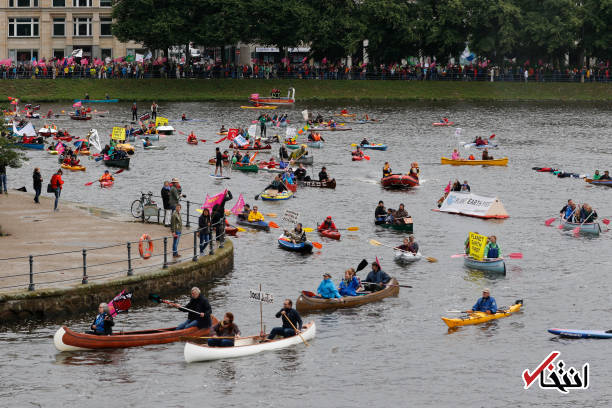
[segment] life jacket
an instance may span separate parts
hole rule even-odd
[[[475,160],[475,157],[472,155],[470,155],[469,158],[469,160]]]
[[[315,141],[319,141],[321,140],[321,136],[317,133],[316,133],[311,136],[313,136],[313,140]]]

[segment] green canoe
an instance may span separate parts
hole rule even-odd
[[[259,169],[257,165],[253,164],[254,165],[241,165],[233,164],[232,166],[232,170],[236,170],[246,172],[258,172]]]
[[[396,230],[405,232],[410,234],[413,233],[413,223],[405,224],[387,224],[383,223],[381,224],[376,224],[379,226],[384,228]]]

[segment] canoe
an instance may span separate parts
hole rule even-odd
[[[76,153],[80,155],[90,155],[90,151],[85,149],[83,150],[77,150]]]
[[[314,160],[313,161],[313,156],[303,156],[299,158],[292,161],[295,163],[312,165]]]
[[[72,351],[135,347],[156,344],[164,344],[179,341],[181,336],[207,336],[210,332],[209,328],[200,329],[196,327],[181,330],[177,330],[173,327],[153,330],[135,331],[129,332],[117,332],[109,336],[97,335],[76,332],[65,326],[58,329],[53,338],[55,347],[60,351]],[[218,321],[213,317],[214,325]]]
[[[184,358],[187,363],[218,360],[221,359],[235,358],[253,355],[261,352],[282,349],[301,344],[303,343],[302,337],[306,341],[314,339],[316,332],[315,322],[311,321],[302,327],[301,337],[297,335],[285,338],[281,338],[265,342],[261,342],[260,336],[240,337],[236,338],[233,347],[210,347],[205,344],[197,344],[190,342],[186,343],[184,349]]]
[[[361,149],[365,149],[376,150],[386,151],[387,149],[387,145],[383,144],[373,144],[375,145],[369,144],[371,145],[360,145]]]
[[[431,124],[434,126],[450,126],[454,125],[454,122],[435,122]]]
[[[357,115],[358,114],[352,113],[353,114],[345,113],[335,113],[334,116],[347,117],[356,117]]]
[[[583,234],[595,235],[597,236],[600,234],[601,230],[600,224],[596,222],[592,223],[575,223],[569,222],[560,217],[560,222],[564,230],[572,230],[579,227],[579,232]]]
[[[259,169],[258,165],[253,164],[247,165],[242,165],[237,163],[232,165],[232,170],[237,170],[245,172],[253,172],[257,173]]]
[[[496,148],[499,146],[496,144],[491,144],[481,145],[477,146],[476,143],[468,143],[464,144],[464,147],[467,148],[473,147],[478,149],[491,148]]]
[[[168,125],[164,125],[166,126],[162,126],[156,127],[157,134],[158,133],[164,135],[171,135],[173,134],[175,130],[172,126]]]
[[[595,180],[587,178],[585,178],[585,182],[595,185],[612,186],[612,180]]]
[[[415,254],[408,252],[404,251],[396,250],[394,256],[394,260],[399,263],[410,263],[415,262],[421,259],[422,255],[419,251]]]
[[[313,148],[322,148],[323,146],[323,141],[310,141],[312,142],[307,142],[307,146]]]
[[[410,188],[419,185],[419,180],[409,175],[397,174],[393,174],[389,176],[381,178],[381,183],[384,188]]]
[[[66,169],[73,171],[85,171],[86,169],[86,167],[81,165],[73,166],[65,164],[61,164],[61,168]]]
[[[375,223],[377,226],[385,228],[400,231],[411,234],[413,233],[413,223],[405,224],[395,224],[379,223]]]
[[[239,147],[235,146],[231,143],[229,147],[231,149],[235,149],[241,151],[260,151],[271,150],[271,145],[269,144],[259,147],[247,146],[249,147]]]
[[[309,131],[321,132],[322,131],[349,131],[353,129],[349,127],[317,127],[315,128],[310,128]]]
[[[278,201],[287,200],[293,197],[293,193],[290,191],[284,191],[281,193],[276,193],[276,189],[272,192],[268,192],[269,190],[259,195],[261,196],[259,197],[264,201]]]
[[[187,140],[188,145],[189,144],[196,145],[198,144],[198,140],[197,139],[195,140]]]
[[[128,169],[129,167],[130,159],[128,156],[127,158],[121,159],[115,159],[103,160],[103,161],[106,166],[113,167],[123,168]]]
[[[92,115],[90,114],[88,114],[84,116],[77,116],[73,113],[71,112],[69,115],[71,120],[78,120],[82,121],[86,120],[90,120],[92,119]]]
[[[355,296],[343,296],[341,301],[333,299],[326,299],[317,297],[309,296],[307,292],[303,291],[298,298],[296,302],[296,310],[301,313],[324,310],[355,307],[361,305],[378,301],[388,297],[399,295],[399,286],[386,286],[382,289],[375,292],[367,292],[367,294]],[[388,284],[398,285],[398,281],[393,277]]]
[[[225,234],[231,236],[236,236],[238,229],[235,227],[228,225],[225,229]]]
[[[448,318],[442,317],[441,319],[447,324],[449,328],[468,325],[478,324],[501,318],[507,317],[520,310],[522,305],[522,300],[517,300],[515,304],[504,310],[498,310],[498,312],[494,314],[487,314],[483,312],[476,312],[469,315],[465,317],[459,318]]]
[[[224,131],[226,132],[217,132],[217,135],[228,135],[228,131]]]
[[[236,222],[236,224],[250,228],[258,230],[262,230],[268,232],[270,231],[270,227],[268,223],[263,221],[251,222],[247,220],[242,219],[238,218]]]
[[[330,238],[328,239],[340,240],[341,236],[341,233],[337,230],[326,230],[318,229],[319,234],[323,237]]]
[[[150,146],[144,146],[142,147],[146,150],[165,150],[167,146],[152,145]]]
[[[466,160],[468,159],[460,160],[453,160],[442,156],[441,160],[441,164],[456,165],[476,165],[499,166],[506,166],[508,163],[508,159],[507,157],[499,159],[487,160]]]
[[[295,244],[290,241],[289,238],[285,237],[282,233],[278,240],[279,246],[283,249],[290,251],[298,252],[303,253],[311,253],[313,249],[313,244],[309,241],[304,242]]]
[[[492,259],[486,258],[480,261],[468,256],[464,256],[464,266],[470,269],[480,270],[483,271],[501,273],[505,274],[506,270],[505,263],[503,258],[496,258]]]
[[[300,146],[300,144],[291,144],[285,143],[286,148],[288,149],[295,150],[299,148]]]
[[[74,102],[91,103],[115,103],[119,102],[119,99],[75,99]]]
[[[102,188],[109,188],[113,186],[114,182],[115,181],[110,180],[106,180],[104,181],[99,181],[101,189]]]
[[[242,109],[260,109],[264,110],[277,109],[277,106],[241,106]]]
[[[327,182],[315,181],[314,180],[310,181],[302,181],[298,180],[298,186],[303,187],[313,187],[324,188],[335,189],[336,187],[336,183],[335,178]]]
[[[28,149],[43,150],[44,146],[44,144],[40,143],[41,144],[35,143],[15,143],[16,146]]]
[[[569,329],[564,329],[552,328],[547,331],[553,334],[568,338],[587,338],[608,339],[612,339],[612,334],[606,331],[598,330],[591,330]]]

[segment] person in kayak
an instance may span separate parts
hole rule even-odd
[[[238,337],[241,333],[238,327],[234,322],[234,315],[230,312],[226,312],[222,320],[212,327],[212,338],[207,341],[208,347],[234,347],[234,337]]]
[[[290,158],[292,160],[296,160],[302,157],[306,157],[308,155],[307,146],[308,145],[302,144],[299,148],[295,150],[291,153]]]
[[[188,120],[185,113],[184,112],[181,116],[181,121],[186,121]]]
[[[187,142],[190,143],[197,143],[197,139],[196,135],[192,131],[188,136]]]
[[[305,174],[307,174],[307,170],[304,167],[302,163],[300,163],[298,169],[296,169],[295,174],[296,177],[298,181],[311,181],[311,179],[310,177]]]
[[[384,288],[385,284],[387,284],[391,279],[391,277],[383,271],[382,271],[379,263],[376,261],[372,263],[372,270],[368,274],[364,282],[367,284],[366,288],[373,291],[376,291]]]
[[[107,303],[100,303],[98,310],[98,314],[90,327],[92,332],[87,332],[88,334],[105,335],[111,335],[114,322],[112,317],[109,312],[109,308]]]
[[[356,271],[352,268],[350,268],[345,271],[344,279],[340,283],[338,290],[341,296],[357,296],[357,292],[361,290],[361,284],[360,280],[356,276]]]
[[[360,146],[363,146],[370,145],[369,141],[364,137],[365,138],[361,141]]]
[[[105,170],[104,173],[99,179],[100,182],[104,182],[106,181],[110,182],[114,181],[114,177],[110,174],[109,170]]]
[[[322,182],[327,182],[330,180],[326,170],[326,167],[322,167],[322,168],[318,175],[319,177],[319,181]]]
[[[595,170],[595,171],[592,177],[592,180],[600,180],[601,176],[600,172],[598,171],[600,170]]]
[[[471,190],[470,186],[469,185],[467,180],[464,180],[464,182],[461,186],[461,187],[460,191],[465,192],[470,192]]]
[[[171,305],[177,307],[180,311],[187,312],[188,316],[186,321],[178,325],[175,330],[180,330],[196,326],[199,328],[206,328],[211,326],[211,318],[212,310],[208,299],[203,295],[198,287],[193,287],[191,290],[191,298],[187,305],[183,307],[175,303]],[[187,309],[193,310],[189,312]]]
[[[249,222],[261,222],[265,221],[264,217],[262,213],[258,211],[258,207],[253,205],[253,209],[249,212],[248,219]]]
[[[318,297],[321,297],[325,299],[341,299],[341,296],[338,291],[331,279],[331,275],[328,273],[323,274],[323,279],[319,286],[317,290]]]
[[[375,210],[375,223],[380,224],[385,222],[387,211],[384,205],[384,204],[383,200],[379,201],[377,206]]]
[[[589,204],[586,203],[582,205],[582,208],[580,212],[580,217],[581,223],[591,223],[595,222],[598,216],[596,212],[592,208]]]
[[[502,257],[501,250],[499,246],[496,241],[496,236],[494,235],[490,235],[492,236],[488,237],[488,241],[485,247],[484,254],[485,254],[485,258],[494,259],[500,258]]]
[[[290,232],[286,230],[284,231],[284,235],[290,239],[293,244],[302,243],[306,242],[307,240],[306,234],[302,227],[302,223],[297,223],[293,231]]]
[[[219,131],[219,133],[225,133],[229,131],[224,127],[226,126],[222,125]]]
[[[241,213],[237,215],[238,219],[244,220],[248,220],[248,217],[250,213],[250,206],[249,204],[245,204]]]
[[[331,216],[327,216],[326,218],[318,227],[319,230],[330,230],[337,231],[337,227],[333,221]]]
[[[152,142],[150,141],[149,137],[145,137],[145,139],[143,141],[143,147],[148,147],[153,146]]]
[[[414,236],[411,234],[408,238],[404,238],[403,243],[403,244],[393,249],[397,249],[415,254],[417,253],[419,249],[419,245],[418,244],[415,240]]]
[[[486,147],[483,151],[482,156],[482,160],[494,160],[494,157],[490,155],[487,148]]]
[[[385,162],[382,172],[382,178],[387,177],[392,175],[392,170],[388,162]]]
[[[293,327],[295,327],[301,331],[303,323],[301,317],[297,311],[292,308],[292,302],[289,298],[284,300],[283,307],[276,315],[277,318],[282,318],[282,327],[274,327],[271,331],[267,338],[269,340],[273,340],[277,335],[285,338],[297,335]]]
[[[279,159],[282,160],[288,160],[289,158],[288,150],[287,149],[284,144],[281,144],[280,148],[279,149]]]
[[[471,314],[475,312],[482,312],[488,314],[495,314],[497,311],[497,306],[496,302],[494,298],[490,296],[490,292],[488,288],[484,288],[482,293],[482,297],[475,303],[471,310],[467,310],[466,313]]]
[[[362,152],[360,145],[356,146],[356,150],[351,152],[352,156],[354,157],[363,158],[364,156],[363,150]]]
[[[572,216],[576,210],[576,206],[572,199],[569,199],[566,205],[561,209],[560,214],[561,217],[566,220],[569,220]]]

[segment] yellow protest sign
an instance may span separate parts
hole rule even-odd
[[[163,117],[159,117],[159,115],[156,119],[155,125],[156,127],[163,126],[167,125],[168,123],[168,119]]]
[[[126,139],[126,132],[125,128],[121,127],[113,127],[112,132],[112,136],[110,137],[114,140],[117,140],[122,141]]]
[[[469,250],[470,248],[469,256],[473,257],[473,258],[478,260],[482,260],[484,256],[485,247],[487,242],[487,238],[486,236],[470,232],[469,235]]]

